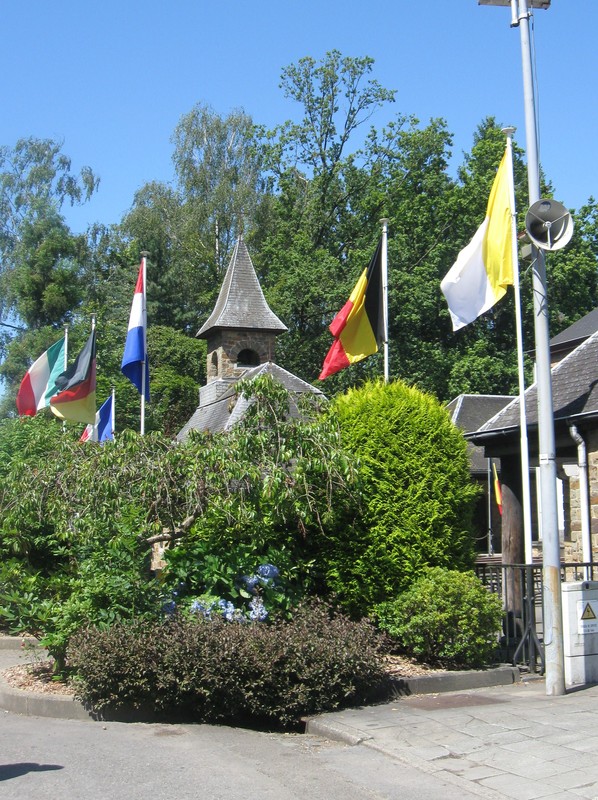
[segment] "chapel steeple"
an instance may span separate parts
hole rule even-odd
[[[275,338],[288,329],[267,305],[244,240],[240,237],[235,246],[214,310],[196,335],[207,340],[207,382],[220,379],[240,378],[246,370],[264,363],[275,361]]]

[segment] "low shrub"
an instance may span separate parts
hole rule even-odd
[[[202,615],[189,619],[177,615],[161,623],[141,622],[118,624],[106,630],[91,628],[83,629],[72,638],[68,654],[70,664],[76,673],[79,696],[95,710],[149,709],[160,717],[184,718],[200,722],[237,722],[247,720],[273,725],[292,726],[304,715],[335,709],[343,705],[363,702],[382,680],[382,638],[368,621],[354,622],[314,601],[297,608],[291,620],[280,619],[271,624],[256,622],[229,622],[219,615],[209,619]]]
[[[500,598],[486,589],[473,572],[462,572],[436,567],[427,570],[410,588],[395,599],[378,605],[376,611],[379,627],[388,634],[397,649],[425,662],[449,668],[478,668],[488,665],[495,657],[502,617],[502,606]]]

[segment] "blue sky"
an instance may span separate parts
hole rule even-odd
[[[171,136],[179,119],[198,102],[208,103],[219,114],[240,107],[268,127],[297,116],[300,110],[279,89],[280,69],[308,55],[318,59],[335,48],[348,56],[370,56],[376,60],[373,75],[387,88],[397,89],[396,102],[372,120],[380,127],[398,113],[416,116],[425,124],[433,117],[443,117],[454,134],[454,165],[469,148],[478,123],[488,114],[517,127],[516,142],[525,147],[525,130],[519,29],[510,29],[510,9],[478,6],[477,0],[380,0],[374,4],[355,0],[264,0],[219,2],[200,0],[57,0],[0,0],[3,45],[0,51],[1,97],[0,144],[12,146],[18,138],[31,136],[61,140],[76,169],[88,164],[102,179],[95,199],[79,209],[67,210],[67,220],[77,233],[93,222],[115,223],[131,205],[135,191],[149,180],[169,181],[173,177]],[[598,92],[596,78],[597,0],[553,0],[550,10],[534,12],[541,161],[560,201],[576,209],[598,191]]]

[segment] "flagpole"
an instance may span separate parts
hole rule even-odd
[[[546,688],[546,695],[565,695],[564,654],[561,585],[561,570],[556,483],[557,475],[550,353],[546,267],[543,251],[532,244],[534,320],[538,422],[538,449],[541,514],[544,616],[544,637]],[[538,133],[534,87],[534,69],[530,40],[530,6],[534,8],[535,0],[511,0],[511,27],[519,27],[522,65],[527,158],[528,192],[531,206],[540,199],[540,174],[538,148]],[[491,0],[479,0],[480,4],[489,5]]]
[[[387,246],[388,219],[384,218],[380,220],[382,227],[381,269],[382,273],[383,305],[383,317],[384,339],[383,345],[384,363],[384,382],[389,383],[389,363],[388,340],[388,269]]]
[[[91,437],[92,441],[97,441],[97,415],[93,423],[92,428],[92,432]],[[92,334],[96,327],[96,315],[92,313],[91,318],[91,328]]]
[[[520,445],[522,484],[522,495],[525,553],[525,563],[529,565],[533,563],[532,542],[531,497],[529,474],[529,448],[528,443],[525,389],[523,335],[517,238],[517,226],[512,148],[512,136],[516,129],[512,127],[506,127],[501,130],[506,136],[506,144],[509,166],[509,182],[512,234],[511,238],[512,246],[513,278],[515,305],[518,377],[520,420]]]
[[[64,325],[64,370],[66,370],[68,365],[68,325]]]
[[[116,424],[115,426],[115,408],[116,410],[115,401],[115,387],[113,386],[111,391],[112,397],[112,421],[111,426],[112,430],[111,431],[113,439],[114,437]]]
[[[144,342],[143,357],[141,368],[141,384],[142,388],[141,395],[140,434],[144,436],[145,430],[146,376],[147,332],[146,292],[147,259],[148,251],[141,251],[142,261],[143,288],[142,299],[142,307],[143,329]]]

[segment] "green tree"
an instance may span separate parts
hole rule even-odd
[[[14,310],[14,300],[18,293],[10,290],[12,274],[20,260],[19,245],[23,237],[24,226],[29,232],[34,229],[38,238],[41,232],[39,225],[47,218],[55,222],[48,227],[53,233],[56,226],[64,225],[63,221],[57,218],[64,203],[68,201],[71,205],[87,201],[100,183],[89,167],[84,167],[78,175],[72,172],[70,158],[62,152],[60,144],[51,140],[23,138],[12,148],[6,146],[0,147],[0,290],[0,318]]]
[[[335,398],[333,410],[340,423],[342,445],[353,455],[360,480],[361,511],[353,519],[349,518],[330,535],[324,556],[327,583],[353,612],[368,613],[374,604],[391,599],[404,590],[430,565],[461,569],[471,567],[473,559],[472,513],[477,491],[470,478],[465,440],[436,399],[400,382],[385,384],[379,382],[367,384]]]

